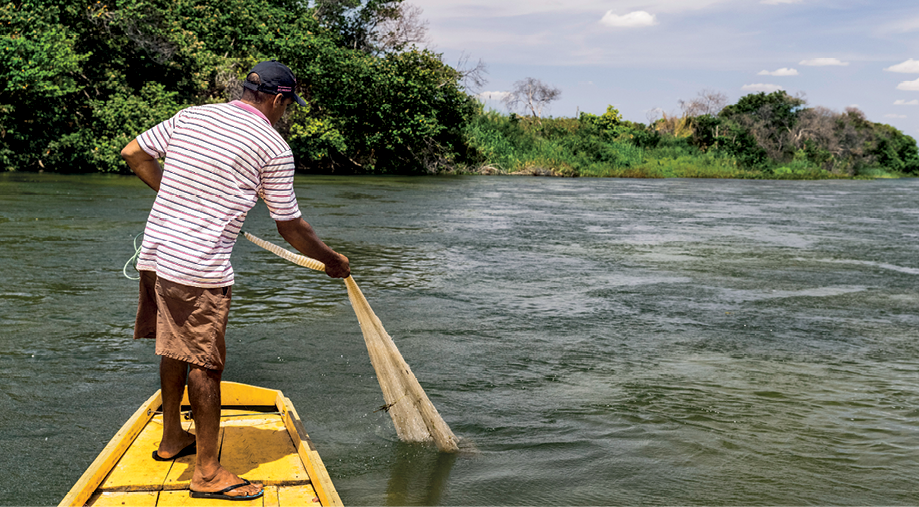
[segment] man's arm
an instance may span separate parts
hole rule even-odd
[[[121,155],[128,165],[131,170],[145,183],[153,189],[158,192],[163,174],[163,169],[159,162],[142,149],[135,138],[121,151]]]
[[[287,242],[302,254],[325,263],[327,275],[333,278],[345,278],[350,276],[350,267],[348,258],[336,252],[326,245],[316,234],[312,227],[301,218],[287,221],[276,221],[278,231]]]

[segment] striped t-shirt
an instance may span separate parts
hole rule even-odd
[[[147,223],[137,269],[155,271],[158,276],[180,284],[208,288],[232,285],[234,278],[230,255],[247,213],[261,197],[266,203],[272,218],[277,221],[293,220],[301,216],[293,189],[294,164],[290,148],[261,112],[243,102],[199,106],[185,109],[137,137],[140,147],[151,156],[165,159],[161,185]]]

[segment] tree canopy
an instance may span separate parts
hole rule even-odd
[[[461,127],[478,106],[463,90],[456,71],[443,63],[438,54],[400,42],[391,21],[401,13],[401,0],[323,0],[312,5],[296,0],[278,0],[256,3],[240,0],[133,0],[129,1],[23,0],[0,6],[0,47],[3,51],[5,86],[0,92],[0,163],[5,170],[35,170],[46,167],[59,172],[124,171],[118,152],[131,138],[186,106],[229,100],[240,95],[239,79],[258,61],[274,58],[287,64],[299,78],[300,92],[310,106],[294,110],[278,127],[288,138],[301,170],[424,172],[433,160],[449,159],[457,151]]]
[[[694,127],[692,133],[693,143],[702,148],[735,156],[749,166],[756,167],[771,163],[804,160],[832,173],[854,176],[864,167],[879,166],[902,173],[919,174],[919,150],[913,138],[888,125],[870,122],[860,110],[851,107],[839,114],[823,107],[809,108],[804,98],[790,96],[784,90],[767,94],[763,92],[744,96],[736,104],[726,106],[715,115],[709,114],[691,118]]]

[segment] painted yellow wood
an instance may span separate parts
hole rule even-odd
[[[236,500],[232,501],[217,499],[209,499],[191,498],[189,490],[179,490],[175,491],[161,491],[159,497],[158,506],[163,507],[218,507],[235,507],[252,506],[263,507],[263,497],[251,500]]]
[[[235,505],[312,505],[318,503],[331,506],[343,505],[291,402],[279,391],[231,383],[226,388],[222,388],[224,404],[231,405],[274,407],[281,414],[263,413],[248,409],[224,409],[219,440],[222,463],[231,471],[254,482],[266,484],[266,494],[261,500],[231,502]],[[150,455],[158,447],[162,432],[161,416],[152,413],[160,408],[161,400],[158,391],[126,423],[60,505],[84,505],[91,498],[96,505],[153,505],[152,501],[161,506],[184,505],[227,505],[226,500],[192,499],[188,490],[195,463],[194,455],[167,462],[157,462]],[[294,488],[282,493],[282,488]]]
[[[224,406],[241,405],[258,406],[272,406],[279,391],[265,388],[227,381],[221,382],[221,404]],[[187,388],[183,395],[182,405],[190,405]]]
[[[156,491],[160,490],[172,465],[172,461],[162,462],[153,460],[151,456],[153,452],[157,450],[162,437],[162,415],[156,414],[147,424],[98,488],[101,491]]]
[[[162,490],[177,490],[188,489],[190,484],[196,461],[196,455],[190,455],[174,460],[172,466],[165,477],[165,479],[162,483]],[[221,427],[218,437],[218,448],[220,448],[224,432]]]
[[[220,458],[223,466],[234,473],[251,481],[266,484],[295,484],[308,482],[309,476],[293,444],[281,417],[273,413],[263,415],[249,415],[225,418],[222,423],[225,434]]]
[[[88,505],[94,507],[123,507],[127,506],[134,507],[156,507],[158,498],[159,491],[143,491],[125,492],[109,491],[107,492],[96,492],[89,501]]]
[[[281,507],[296,506],[321,506],[320,501],[312,485],[301,485],[297,486],[282,486],[278,488],[278,493],[279,503]]]
[[[278,496],[278,486],[265,486],[264,488],[263,507],[280,507]]]
[[[319,455],[304,428],[297,412],[290,399],[278,394],[278,406],[284,407],[285,424],[300,457],[305,467],[322,505],[327,507],[336,506],[342,506],[343,504]]]
[[[135,412],[110,441],[70,491],[61,502],[59,506],[83,506],[89,499],[97,487],[108,474],[112,467],[121,457],[150,419],[154,410],[160,406],[161,402],[160,392],[158,391]]]

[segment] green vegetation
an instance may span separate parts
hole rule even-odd
[[[761,93],[744,96],[736,104],[718,108],[718,112],[693,115],[699,103],[684,104],[684,114],[679,117],[664,117],[647,126],[622,120],[618,111],[612,106],[601,116],[582,113],[579,118],[538,118],[503,115],[493,111],[480,113],[466,127],[467,142],[479,167],[478,172],[660,178],[672,177],[809,179],[919,175],[919,150],[914,139],[887,125],[868,122],[857,109],[838,114],[823,108],[806,108],[803,100],[780,91],[770,94]]]
[[[244,0],[114,0],[106,2],[79,0],[22,0],[0,5],[0,48],[4,62],[0,92],[0,167],[6,170],[48,170],[62,172],[126,172],[118,152],[131,138],[186,106],[225,101],[241,94],[240,80],[257,61],[275,58],[291,67],[300,80],[301,94],[311,106],[297,110],[278,127],[289,140],[301,169],[328,172],[424,172],[435,166],[452,164],[462,145],[461,128],[475,111],[476,103],[459,85],[460,74],[429,51],[416,49],[398,38],[401,0],[322,0],[310,3],[293,0],[254,3]]]
[[[540,118],[540,111],[561,92],[530,77],[518,83],[519,91],[507,104],[530,116],[485,111],[463,85],[470,73],[447,66],[438,54],[412,45],[422,38],[423,24],[402,0],[277,0],[255,4],[244,0],[19,0],[0,5],[0,48],[4,62],[0,92],[0,169],[8,171],[127,172],[118,152],[131,138],[187,106],[231,100],[241,93],[240,79],[256,62],[274,57],[292,67],[309,106],[295,109],[277,126],[290,143],[300,170],[309,172],[390,173],[510,173],[573,176],[761,178],[815,178],[919,175],[919,150],[914,139],[885,124],[871,123],[856,109],[837,114],[781,92],[748,95],[729,106],[720,94],[705,93],[683,105],[683,112],[645,125],[624,120],[613,106],[602,115],[582,114],[577,118]]]

